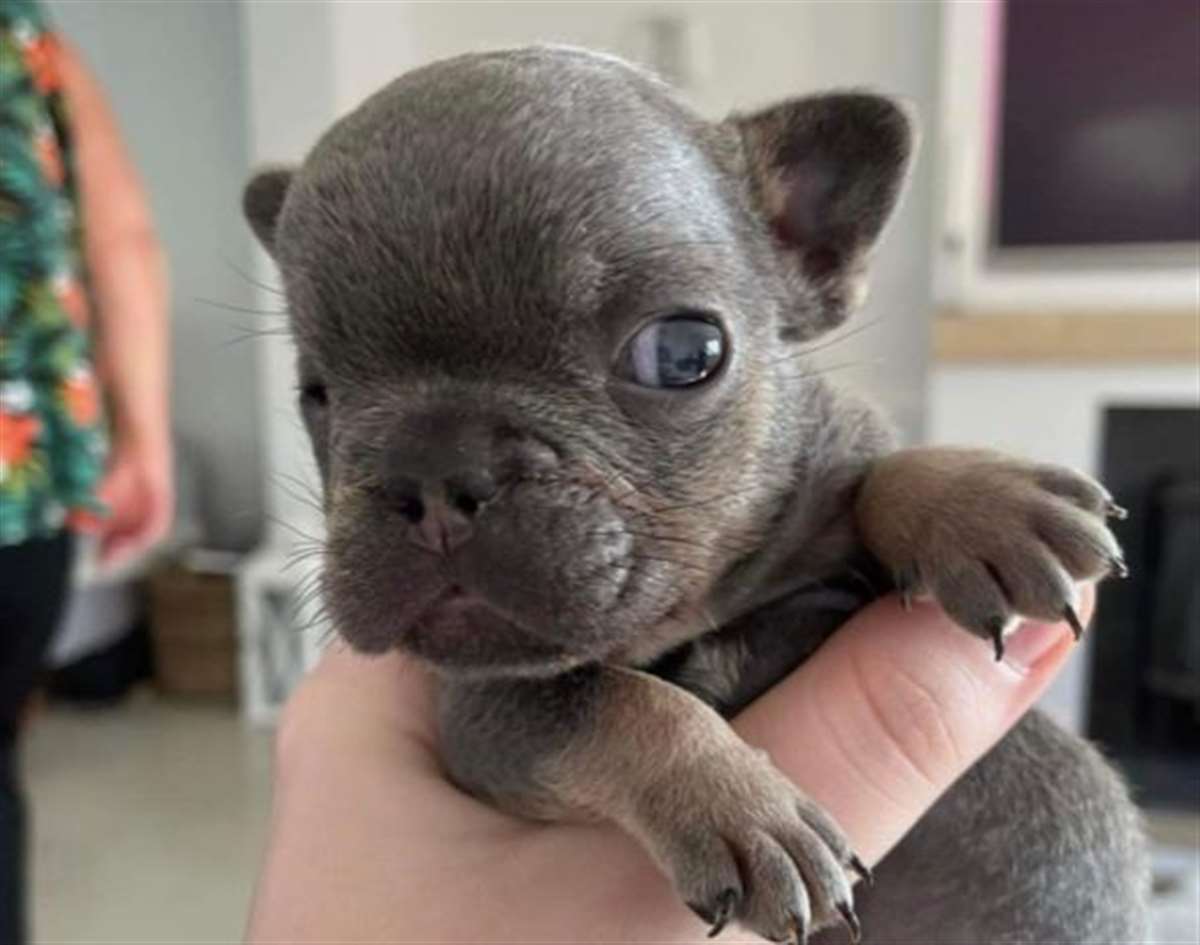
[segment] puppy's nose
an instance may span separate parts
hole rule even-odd
[[[516,480],[551,471],[558,463],[556,451],[548,444],[516,427],[510,420],[487,409],[445,404],[400,415],[377,456],[379,495],[405,519],[408,540],[419,547],[447,555],[473,537],[479,515],[490,504],[503,502],[504,488]]]
[[[489,473],[458,473],[439,482],[404,481],[396,484],[394,499],[400,513],[408,524],[406,538],[414,545],[434,553],[448,554],[469,540],[474,531],[474,520],[478,512],[498,493],[498,485]]]

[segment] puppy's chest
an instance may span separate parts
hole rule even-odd
[[[713,632],[680,645],[647,666],[646,670],[695,694],[727,717],[731,717],[806,660],[831,634],[861,608],[893,589],[886,575],[874,561],[863,558],[839,576],[798,587]]]

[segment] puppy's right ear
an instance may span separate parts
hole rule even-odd
[[[259,172],[249,181],[244,190],[242,200],[243,212],[253,231],[265,249],[273,256],[275,252],[274,240],[276,227],[294,172],[292,168],[271,168]]]

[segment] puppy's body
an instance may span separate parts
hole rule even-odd
[[[1014,616],[1071,617],[1071,579],[1101,577],[1120,556],[1102,521],[1109,497],[1083,476],[972,450],[893,451],[886,429],[870,410],[832,389],[791,346],[838,325],[861,295],[863,264],[898,194],[910,148],[907,120],[890,102],[861,94],[802,99],[714,126],[686,111],[659,83],[609,58],[555,48],[461,57],[406,75],[337,125],[298,171],[265,173],[246,191],[248,216],[281,265],[299,345],[302,405],[324,480],[330,537],[324,585],[339,632],[364,652],[402,646],[442,671],[442,745],[449,770],[463,786],[525,816],[611,818],[641,839],[693,908],[718,926],[733,918],[771,939],[802,939],[809,929],[853,918],[850,878],[858,864],[836,825],[721,720],[788,672],[860,605],[893,585],[931,592],[957,621],[998,648]],[[1144,865],[1129,803],[1117,780],[1089,749],[1032,715],[962,780],[881,867],[877,891],[859,897],[868,941],[1025,942],[1136,941],[1143,916]]]

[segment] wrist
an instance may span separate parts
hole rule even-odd
[[[119,455],[133,455],[142,460],[144,464],[165,470],[169,470],[171,463],[172,447],[169,429],[166,424],[125,424],[118,421],[114,425],[111,448],[113,453]]]

